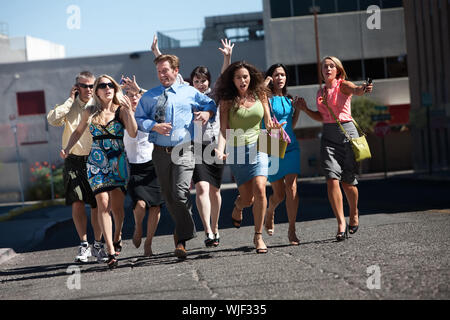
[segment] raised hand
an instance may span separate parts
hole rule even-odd
[[[135,94],[138,94],[141,88],[139,86],[136,81],[136,79],[134,75],[133,76],[133,80],[132,80],[128,77],[125,78],[122,74],[121,83],[123,84],[121,85],[123,90],[129,91]]]
[[[131,101],[129,97],[125,95],[122,95],[120,98],[120,105],[122,106],[129,111],[134,112],[133,109],[133,107]]]
[[[230,40],[226,39],[221,39],[221,40],[223,47],[218,49],[223,53],[224,56],[231,57],[234,46],[234,44],[232,44]]]
[[[71,88],[70,97],[71,98],[73,99],[71,100],[75,100],[75,96],[78,91],[78,87],[75,85]]]
[[[373,84],[371,83],[365,83],[364,86],[364,91],[365,93],[369,93],[372,92],[373,88]]]
[[[273,78],[269,76],[267,76],[264,82],[264,85],[267,87],[272,81],[273,83]]]
[[[158,44],[158,40],[156,35],[154,35],[153,40],[151,47],[151,50],[155,56],[156,57],[160,56],[161,55],[162,55],[161,51],[159,49]]]

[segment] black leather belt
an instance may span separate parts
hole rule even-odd
[[[154,147],[155,149],[165,151],[167,153],[171,153],[174,147],[175,146],[164,146],[154,145]]]
[[[174,146],[161,146],[154,144],[154,148],[161,151],[165,151],[166,153],[170,154],[175,147],[177,147],[182,150],[184,149],[184,146],[193,146],[193,142],[192,141],[190,142],[185,144],[181,146],[180,145]]]
[[[88,158],[88,155],[78,156],[80,155],[69,154],[67,158],[73,160],[78,161],[82,161],[86,162]]]

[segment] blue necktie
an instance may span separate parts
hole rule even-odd
[[[166,109],[168,102],[168,95],[167,93],[170,88],[170,87],[164,90],[163,94],[160,95],[156,104],[155,109],[155,120],[159,123],[165,123],[165,117]]]

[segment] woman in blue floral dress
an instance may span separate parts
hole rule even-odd
[[[105,126],[99,124],[91,123],[89,127],[93,140],[91,151],[87,163],[87,168],[88,180],[92,189],[95,194],[119,188],[125,191],[125,186],[127,182],[128,175],[127,160],[124,150],[123,135],[124,137],[124,126],[120,119],[120,107],[118,107],[115,113],[115,117]]]
[[[108,257],[107,265],[111,268],[118,266],[116,256],[120,253],[122,245],[121,235],[124,218],[124,210],[125,188],[128,178],[127,160],[123,142],[124,128],[132,138],[137,136],[137,125],[132,112],[131,102],[128,97],[124,96],[118,83],[111,77],[107,75],[102,75],[94,82],[94,101],[90,101],[83,112],[80,124],[70,137],[67,147],[61,151],[61,158],[67,157],[69,151],[77,142],[83,132],[89,127],[93,140],[91,151],[87,161],[88,180],[95,195],[99,212],[100,223],[107,247]],[[112,209],[115,224],[114,237],[112,231],[112,221],[109,213]]]

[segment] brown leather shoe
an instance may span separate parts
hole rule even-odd
[[[181,260],[182,260],[186,259],[187,255],[187,252],[183,244],[182,243],[178,243],[177,245],[174,253],[177,258]]]

